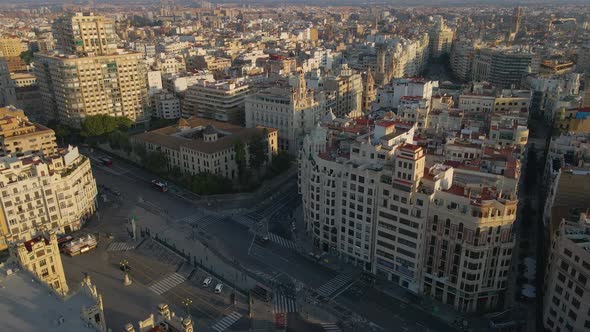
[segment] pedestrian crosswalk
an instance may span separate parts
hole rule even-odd
[[[219,320],[216,324],[212,326],[212,329],[218,332],[221,332],[226,330],[243,316],[239,313],[234,311],[227,316]]]
[[[182,283],[187,280],[183,276],[177,273],[172,273],[163,279],[149,286],[149,289],[156,293],[156,294],[160,295],[166,292]]]
[[[278,313],[284,313],[297,312],[297,307],[295,299],[281,294],[276,294],[273,298],[273,311],[275,314]]]
[[[322,323],[319,325],[321,325],[324,330],[324,331],[329,332],[341,332],[341,330],[336,324],[332,323]]]
[[[352,281],[353,277],[347,274],[340,274],[323,285],[318,288],[317,291],[318,294],[325,297],[329,297],[333,294],[338,290],[351,281]]]
[[[124,251],[131,250],[135,249],[136,244],[135,243],[123,242],[113,242],[107,247],[107,251]]]
[[[284,247],[295,250],[298,250],[298,245],[294,242],[290,240],[288,240],[282,237],[272,233],[268,233],[268,236],[270,240]]]

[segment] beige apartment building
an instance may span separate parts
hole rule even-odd
[[[246,99],[245,114],[245,122],[247,128],[254,128],[258,126],[273,128],[278,129],[278,136],[279,140],[278,145],[280,150],[286,151],[293,155],[297,155],[302,145],[304,136],[312,131],[320,121],[324,114],[324,105],[317,100],[314,95],[312,89],[308,90],[305,84],[303,74],[300,74],[298,88],[282,87],[275,87],[266,89],[250,96]]]
[[[140,53],[126,53],[85,57],[81,57],[73,55],[47,54],[36,53],[35,58],[35,73],[41,94],[47,119],[57,119],[62,123],[77,127],[86,116],[103,114],[126,117],[137,122],[146,121],[150,116],[146,113],[148,108],[149,100],[147,88],[147,70]]]
[[[78,149],[70,146],[66,149],[60,149],[55,154],[48,156],[29,155],[18,158],[8,156],[0,158],[0,220],[6,230],[2,237],[1,242],[8,241],[26,240],[35,237],[41,227],[61,233],[67,233],[79,229],[95,210],[97,191],[89,160],[78,153]],[[0,247],[6,247],[6,243],[0,243]]]
[[[245,100],[250,92],[250,87],[246,82],[240,79],[225,81],[212,81],[202,80],[186,89],[182,112],[183,117],[195,116],[208,119],[240,125],[244,124],[245,104]]]
[[[20,241],[11,247],[11,254],[14,255],[20,266],[36,275],[40,280],[58,293],[63,296],[67,295],[69,291],[60,255],[57,238],[55,232],[48,232],[47,234],[43,234],[26,241]]]
[[[117,47],[117,37],[115,31],[113,20],[102,16],[95,15],[92,13],[82,13],[81,12],[68,14],[55,20],[53,27],[53,33],[56,43],[56,48],[65,54],[80,55],[106,55],[114,53]]]
[[[444,54],[450,54],[454,34],[453,30],[447,27],[442,17],[439,18],[431,32],[429,34],[430,39],[429,42],[430,54],[431,58],[437,59]]]
[[[21,53],[27,50],[26,45],[17,37],[3,36],[5,37],[0,37],[0,57],[8,58],[13,57],[19,57]]]
[[[187,60],[187,69],[192,70],[199,70],[220,71],[229,68],[231,65],[231,59],[224,58],[207,55],[196,55],[198,56],[189,57]]]
[[[434,193],[430,205],[425,233],[425,245],[426,258],[423,273],[423,293],[466,312],[494,310],[502,305],[508,280],[513,248],[515,244],[512,230],[513,224],[516,219],[517,201],[516,184],[518,180],[498,175],[446,167],[431,168],[423,180],[426,191]],[[435,192],[435,187],[426,188],[430,177],[446,177],[448,172],[454,172],[448,182]]]
[[[44,126],[29,121],[22,110],[16,109],[12,108],[0,108],[0,157],[16,154],[40,153],[44,155],[51,155],[57,152],[57,146],[55,140],[55,134],[53,130]]]
[[[327,76],[324,80],[324,90],[335,92],[336,102],[336,106],[333,112],[338,117],[357,117],[362,115],[363,97],[363,86],[362,77],[359,73],[354,73],[352,69],[346,64],[342,64],[337,76]]]
[[[183,174],[195,174],[206,172],[232,179],[238,179],[238,166],[235,160],[235,146],[238,141],[243,142],[247,153],[249,140],[261,136],[266,132],[268,145],[268,162],[272,160],[273,155],[277,153],[277,146],[278,138],[276,129],[259,127],[251,128],[245,128],[222,122],[192,117],[188,119],[180,119],[176,125],[166,127],[134,136],[132,140],[136,143],[144,145],[147,151],[159,151],[166,154],[169,168],[179,168]]]
[[[589,283],[590,275],[590,220],[586,214],[581,213],[577,220],[571,221],[563,219],[554,234],[547,264],[544,287],[543,306],[543,327],[548,331],[586,331],[590,329],[590,287]]]

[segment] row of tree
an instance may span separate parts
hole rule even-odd
[[[92,145],[101,144],[108,144],[111,149],[123,151],[129,155],[135,155],[136,162],[158,176],[178,184],[198,194],[221,194],[256,188],[263,179],[275,176],[287,170],[290,166],[292,161],[289,155],[282,152],[274,156],[270,165],[268,158],[268,133],[266,129],[259,135],[253,136],[247,141],[236,141],[234,147],[235,153],[234,158],[238,166],[238,182],[221,176],[205,172],[194,174],[182,174],[181,170],[177,167],[170,168],[166,154],[160,151],[149,151],[141,144],[132,144],[128,132],[133,123],[130,119],[123,117],[114,117],[106,115],[87,116],[82,122],[79,129],[56,123],[49,124],[55,131],[57,137],[64,141],[76,143],[84,142]],[[166,121],[155,121],[156,128],[171,124]]]

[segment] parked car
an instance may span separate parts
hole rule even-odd
[[[212,282],[212,277],[206,277],[203,282],[203,287],[209,287],[209,286]]]
[[[222,283],[218,283],[215,288],[215,293],[217,294],[221,294],[223,288],[223,284]]]

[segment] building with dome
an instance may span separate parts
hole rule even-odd
[[[167,155],[168,167],[180,169],[182,173],[195,175],[199,173],[206,172],[232,179],[238,179],[238,165],[235,159],[235,147],[237,142],[243,142],[247,153],[249,141],[263,136],[268,145],[268,162],[272,160],[273,155],[277,153],[278,135],[277,129],[262,127],[245,128],[224,122],[191,117],[187,119],[179,119],[177,124],[137,135],[132,138],[134,142],[145,146],[147,151],[158,151]]]

